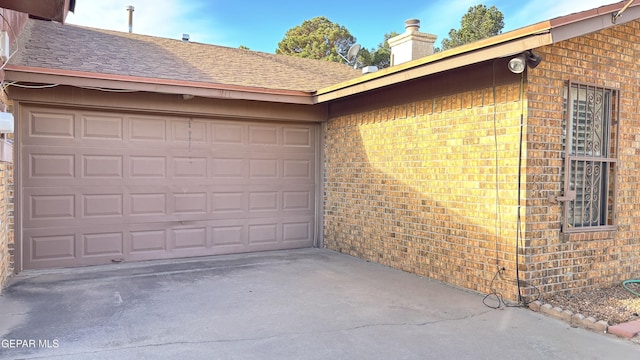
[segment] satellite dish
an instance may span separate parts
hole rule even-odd
[[[350,66],[353,62],[354,68],[354,69],[357,68],[357,56],[361,48],[361,45],[357,44],[353,44],[349,49],[347,53],[346,57],[340,54],[340,55]]]

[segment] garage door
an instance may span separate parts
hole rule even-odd
[[[173,117],[33,107],[23,107],[21,111],[20,138],[20,182],[21,251],[25,269],[101,264],[117,261],[130,261],[309,247],[313,245],[315,216],[317,125]]]

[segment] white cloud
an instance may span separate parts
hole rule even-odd
[[[206,10],[201,6],[202,2],[192,1],[168,0],[93,0],[76,3],[75,12],[68,15],[66,22],[72,24],[128,32],[128,13],[126,9],[127,5],[133,5],[135,9],[133,16],[133,33],[179,39],[184,32],[190,34],[191,41],[210,43],[219,43],[225,40],[219,36],[223,33],[211,30],[216,26],[213,16],[202,16]]]

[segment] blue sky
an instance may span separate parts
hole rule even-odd
[[[359,43],[368,49],[375,48],[383,40],[384,34],[395,31],[401,34],[404,30],[404,20],[417,17],[421,22],[421,31],[438,35],[437,46],[451,28],[459,28],[461,18],[470,7],[481,3],[490,7],[494,5],[506,16],[504,32],[556,17],[616,2],[615,0],[537,0],[525,1],[503,0],[484,1],[474,0],[424,0],[346,1],[342,0],[298,1],[271,0],[267,1],[241,0],[77,0],[75,13],[67,16],[67,23],[128,32],[127,5],[134,5],[133,32],[142,34],[179,39],[184,32],[190,34],[191,41],[233,47],[246,46],[253,50],[274,53],[278,43],[284,36],[287,30],[317,16],[324,16],[334,22],[346,27]]]

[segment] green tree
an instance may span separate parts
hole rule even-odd
[[[380,69],[386,68],[390,66],[391,49],[388,43],[389,39],[398,35],[395,31],[384,35],[384,40],[380,43],[379,43],[377,48],[368,50],[364,48],[359,51],[358,58],[358,64],[362,66],[370,66],[370,65],[378,67]]]
[[[276,50],[276,54],[280,54],[338,62],[343,61],[339,54],[346,54],[349,48],[354,44],[356,40],[344,26],[332,22],[325,17],[320,16],[309,20],[305,20],[302,24],[287,31],[284,38],[279,42]]]
[[[468,12],[462,17],[460,30],[452,29],[449,32],[449,37],[442,40],[442,50],[448,49],[500,34],[504,26],[504,15],[494,6],[488,8],[484,5],[480,4],[469,8]]]
[[[390,33],[385,33],[383,42],[379,44],[377,49],[373,54],[373,60],[372,65],[376,66],[380,69],[389,67],[391,58],[391,48],[388,43],[389,39],[399,35],[397,32],[392,32]]]

